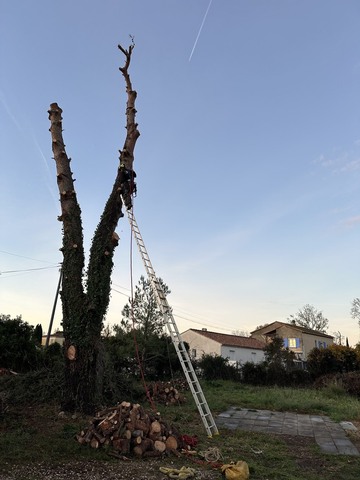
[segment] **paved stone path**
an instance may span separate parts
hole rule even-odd
[[[217,426],[232,429],[239,429],[251,431],[277,434],[298,435],[308,437],[313,437],[324,453],[360,456],[360,454],[358,450],[346,435],[346,430],[357,430],[350,422],[337,423],[325,416],[300,414],[288,412],[274,412],[266,410],[258,410],[230,407],[227,411],[220,414],[216,419]]]

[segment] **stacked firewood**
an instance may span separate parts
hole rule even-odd
[[[151,398],[156,402],[166,405],[175,405],[184,403],[186,401],[186,397],[180,393],[178,384],[175,387],[175,384],[170,382],[163,382],[159,381],[151,384],[148,387]],[[187,388],[187,383],[185,387],[185,385],[181,384],[180,387],[184,389]]]
[[[177,430],[160,418],[160,414],[147,413],[140,404],[134,404],[124,401],[118,405],[98,412],[91,422],[89,428],[80,432],[76,437],[78,442],[85,445],[89,445],[93,448],[98,448],[102,445],[112,446],[117,454],[125,456],[131,454],[140,457],[147,457],[160,456],[165,453],[173,453],[178,455],[177,450],[183,447],[181,436]]]

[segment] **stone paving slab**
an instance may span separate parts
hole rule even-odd
[[[227,411],[219,414],[216,420],[217,426],[226,428],[231,430],[240,429],[249,431],[278,434],[297,435],[314,438],[316,442],[324,453],[356,456],[360,456],[360,454],[358,450],[346,435],[346,430],[356,430],[355,426],[349,422],[336,423],[326,416],[301,414],[290,412],[275,412],[264,410],[246,409],[230,407]]]

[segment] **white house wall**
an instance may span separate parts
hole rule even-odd
[[[229,358],[231,363],[236,362],[240,364],[248,362],[258,363],[264,360],[264,352],[259,349],[255,349],[240,347],[223,346],[218,342],[208,338],[195,331],[188,330],[181,334],[181,336],[183,341],[189,343],[189,353],[192,358],[201,359],[202,355],[219,355],[225,358]],[[196,356],[193,355],[196,351]]]
[[[236,362],[236,363],[243,364],[247,362],[258,363],[264,360],[264,352],[261,350],[248,348],[227,346],[221,346],[221,356],[225,358],[229,358],[231,363]]]
[[[221,355],[221,345],[215,341],[205,337],[194,331],[189,330],[181,334],[182,340],[188,343],[190,348],[189,352],[191,357],[197,359],[197,360],[201,358],[203,354],[212,354]],[[196,352],[196,355],[193,353]]]

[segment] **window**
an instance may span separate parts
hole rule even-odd
[[[229,360],[235,360],[235,350],[229,350]]]
[[[300,338],[284,338],[284,344],[285,348],[299,348],[300,346]]]
[[[192,349],[191,352],[191,356],[194,358],[196,358],[196,352],[197,354],[196,349]]]

